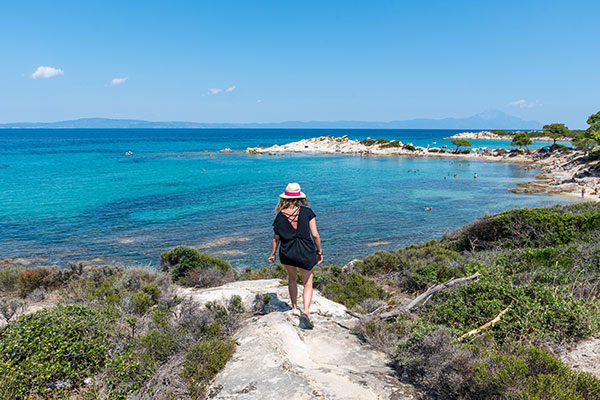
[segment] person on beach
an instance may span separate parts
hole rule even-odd
[[[300,320],[307,328],[312,329],[314,325],[309,313],[313,290],[313,277],[312,268],[316,265],[321,263],[323,259],[322,249],[314,212],[308,207],[309,203],[298,183],[290,183],[280,196],[279,201],[275,208],[277,214],[273,223],[274,233],[271,254],[267,260],[272,264],[275,260],[275,252],[279,246],[279,260],[286,268],[288,275],[288,288],[293,310],[297,309],[297,271],[299,268],[304,286],[303,295],[303,310],[300,315]]]

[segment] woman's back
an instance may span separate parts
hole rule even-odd
[[[273,224],[275,233],[280,237],[281,242],[279,254],[281,263],[292,265],[306,269],[310,269],[317,263],[316,248],[311,237],[310,222],[315,216],[314,212],[308,207],[301,206],[292,211],[288,209],[280,211],[277,215]]]

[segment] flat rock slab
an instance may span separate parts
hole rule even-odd
[[[312,330],[303,329],[299,322],[299,312],[290,310],[287,287],[280,284],[278,280],[260,280],[256,281],[234,282],[221,287],[201,290],[195,289],[182,289],[180,295],[201,303],[214,300],[225,300],[235,294],[240,295],[247,306],[251,305],[257,294],[271,293],[274,312],[248,319],[234,337],[238,343],[236,351],[224,369],[219,374],[209,390],[209,398],[216,399],[377,399],[417,399],[417,393],[412,386],[400,382],[386,355],[361,342],[350,330],[355,321],[348,316],[343,305],[328,300],[315,291],[310,312],[316,327]],[[302,286],[299,290],[299,300],[301,305]]]
[[[563,354],[561,358],[566,364],[579,371],[588,372],[600,379],[600,339],[596,338],[590,338],[581,341],[578,343],[571,349]]]

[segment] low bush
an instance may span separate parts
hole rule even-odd
[[[376,143],[376,140],[368,138],[361,141],[359,142],[362,144],[366,146],[371,146]]]
[[[437,330],[418,341],[414,341],[395,357],[395,364],[398,371],[425,392],[426,398],[437,399],[460,399],[464,400],[493,399],[544,399],[561,400],[600,399],[600,381],[589,374],[573,371],[556,358],[551,356],[539,348],[533,346],[507,344],[500,346],[485,341],[472,345],[461,345],[452,341],[452,335],[444,330]]]
[[[354,263],[352,269],[362,274],[369,276],[389,273],[391,271],[398,268],[399,258],[395,253],[383,251],[379,251],[374,254],[367,257],[363,260]]]
[[[226,273],[230,273],[232,269],[231,265],[225,261],[200,252],[196,249],[180,246],[161,254],[161,267],[163,271],[170,271],[171,276],[174,281],[178,281],[183,278],[190,271],[199,268],[203,269],[216,268]]]
[[[415,151],[416,149],[414,145],[410,144],[406,144],[402,147],[406,150],[411,151]]]
[[[378,286],[371,280],[361,275],[355,273],[343,271],[340,267],[334,266],[314,269],[313,286],[317,289],[321,291],[323,295],[332,300],[343,304],[349,308],[353,308],[361,302],[369,298],[382,300],[386,300],[391,296],[386,291]]]
[[[225,339],[216,338],[206,341],[201,341],[191,346],[186,352],[184,365],[182,375],[187,385],[191,397],[195,399],[204,398],[206,394],[206,389],[215,376],[221,371],[235,350],[235,341],[231,339]]]
[[[376,144],[382,144],[380,145],[389,144],[390,142],[390,141],[386,139],[380,138],[375,141]]]
[[[556,206],[545,208],[521,209],[511,210],[481,219],[463,227],[445,237],[455,241],[455,247],[457,251],[472,250],[480,250],[500,248],[539,247],[549,247],[567,244],[577,238],[582,238],[595,235],[600,229],[600,206],[596,203],[585,203],[568,206]]]
[[[0,330],[0,398],[20,399],[37,398],[71,398],[78,391],[83,398],[104,398],[113,400],[129,398],[143,399],[170,393],[179,398],[201,392],[207,383],[203,377],[212,377],[223,365],[218,343],[232,345],[230,337],[237,328],[245,312],[241,297],[235,296],[224,305],[214,301],[200,308],[194,302],[178,299],[167,275],[144,269],[125,270],[99,267],[97,271],[87,271],[83,268],[69,268],[70,277],[58,293],[63,301],[83,304],[60,305],[53,309],[47,309],[15,319],[13,317],[22,302],[13,304],[8,300],[0,301],[0,311],[10,323]],[[207,360],[208,364],[196,365],[199,375],[191,376],[189,382],[182,377],[186,358],[191,369],[194,361]],[[82,380],[93,377],[93,383],[82,387]],[[43,283],[37,290],[43,291]]]
[[[95,375],[104,365],[107,358],[109,339],[113,333],[112,323],[113,319],[105,312],[81,305],[62,306],[51,309],[46,309],[20,317],[0,331],[0,385],[6,393],[12,393],[12,399],[35,398],[39,396],[46,397],[51,383],[62,380],[67,381],[74,387],[81,385],[84,379]]]
[[[589,152],[588,159],[591,160],[599,160],[600,158],[600,147],[597,147]]]
[[[44,286],[44,281],[51,273],[50,269],[46,267],[35,267],[31,268],[27,268],[22,270],[18,273],[18,279],[17,283],[20,291],[23,296],[24,296],[32,292],[36,289]]]
[[[185,286],[202,288],[206,288],[220,286],[226,283],[231,282],[235,279],[233,271],[229,272],[225,272],[220,269],[213,267],[208,268],[198,268],[188,271],[185,275],[179,282],[181,285]]]
[[[13,267],[0,267],[0,291],[7,292],[14,291],[18,289],[18,276],[21,269]]]
[[[440,151],[439,149],[435,148],[432,148],[428,149],[428,152],[433,153],[439,153]]]
[[[391,141],[381,146],[381,147],[386,148],[398,148],[402,147],[402,144],[397,140],[393,140]]]
[[[521,286],[513,286],[507,278],[494,276],[482,278],[479,282],[470,283],[455,290],[443,292],[429,302],[422,313],[422,318],[438,325],[451,326],[464,333],[483,325],[491,320],[503,310],[512,304],[511,308],[494,327],[488,330],[487,334],[493,336],[498,344],[506,340],[527,341],[544,338],[550,338],[557,342],[571,341],[598,332],[599,314],[593,305],[586,302],[574,299],[562,288],[550,288],[538,283]]]

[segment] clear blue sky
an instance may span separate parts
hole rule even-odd
[[[87,117],[98,117],[217,122],[259,122],[293,120],[386,120],[420,118],[464,117],[491,109],[542,122],[566,122],[571,128],[584,127],[587,115],[600,110],[600,55],[598,51],[600,2],[596,1],[286,1],[5,1],[0,2],[0,122],[49,121]],[[35,80],[32,76],[41,65],[53,70],[39,70]]]

